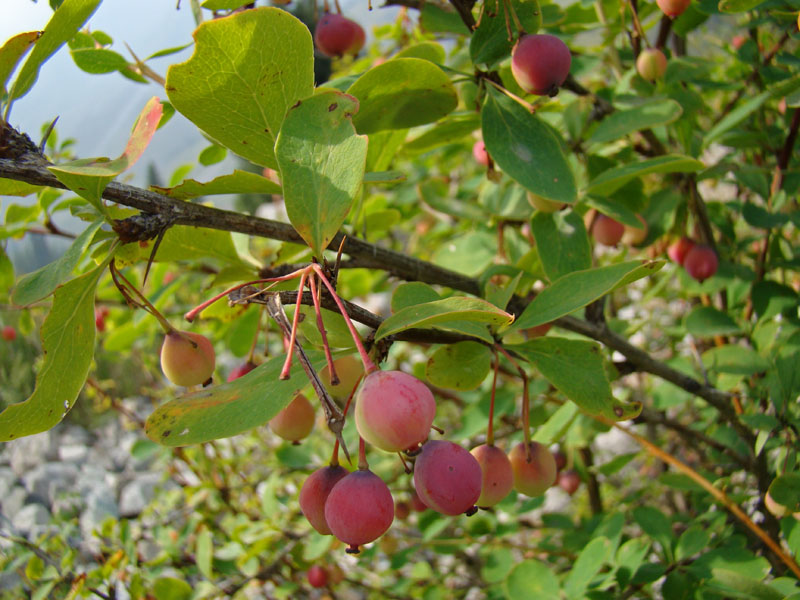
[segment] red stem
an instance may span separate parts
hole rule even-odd
[[[499,357],[496,351],[494,353],[494,370],[490,401],[488,420],[487,437],[486,443],[490,446],[494,445],[493,423],[493,419],[495,404],[496,390],[499,368]]]
[[[319,293],[317,289],[318,282],[312,281],[310,285],[313,304],[316,316],[317,327],[321,336],[323,347],[330,373],[330,379],[331,385],[337,385],[339,380],[331,353],[329,344],[327,339],[327,335],[322,317],[319,297]]]
[[[303,269],[300,280],[299,291],[295,311],[292,322],[292,328],[290,333],[289,348],[283,368],[280,375],[279,379],[284,380],[289,379],[290,372],[294,348],[295,346],[303,291],[308,274],[307,269]]]

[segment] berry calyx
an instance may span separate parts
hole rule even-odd
[[[278,436],[288,441],[296,442],[308,436],[313,428],[315,419],[315,411],[309,400],[302,394],[298,394],[290,403],[269,421],[269,427]]]
[[[230,382],[241,377],[245,375],[256,368],[256,365],[253,363],[248,361],[232,369],[227,378],[227,382]]]
[[[696,244],[686,254],[683,265],[689,275],[701,283],[716,273],[718,265],[718,259],[714,250],[709,246],[701,244]]]
[[[689,251],[694,247],[695,243],[689,238],[684,236],[675,241],[668,247],[667,252],[669,258],[678,264],[682,266],[684,265],[685,258]]]
[[[636,62],[636,67],[637,71],[641,77],[649,81],[654,81],[661,78],[665,73],[667,66],[667,60],[665,55],[660,49],[654,48],[649,48],[641,51]]]
[[[366,469],[360,469],[349,474],[336,483],[328,496],[325,506],[325,518],[334,536],[348,545],[346,553],[355,554],[360,552],[359,546],[374,541],[389,529],[394,519],[394,501],[388,487],[377,475]]]
[[[493,445],[484,444],[476,447],[470,451],[480,466],[482,474],[481,493],[476,503],[481,508],[495,505],[506,497],[513,487],[513,471],[507,455],[499,448]]]
[[[555,96],[569,74],[571,63],[571,53],[565,43],[555,36],[547,34],[534,34],[522,36],[513,50],[511,67],[513,76],[522,89],[530,93],[537,95]]]
[[[316,26],[314,37],[315,43],[319,51],[327,57],[340,57],[346,55],[357,55],[365,42],[365,32],[359,24],[341,15],[332,13],[326,13],[321,17]]]
[[[331,530],[325,518],[325,504],[330,493],[334,486],[350,472],[338,464],[324,467],[315,471],[306,479],[301,488],[299,496],[299,503],[301,510],[308,521],[317,532],[323,535],[331,535]]]
[[[167,378],[174,384],[187,387],[202,384],[210,379],[215,367],[215,353],[212,343],[203,335],[196,333],[171,330],[165,336],[160,352],[160,359],[162,370]]]
[[[548,448],[537,442],[529,442],[530,461],[527,460],[525,444],[521,442],[512,448],[509,454],[509,460],[512,467],[514,483],[514,489],[523,494],[533,497],[541,495],[556,482],[557,469],[555,460]]]
[[[424,444],[414,466],[414,484],[418,495],[427,506],[443,514],[454,515],[472,512],[475,505],[481,494],[482,476],[481,466],[473,455],[460,446],[452,442],[443,440],[434,440]]]
[[[593,223],[591,231],[594,238],[598,243],[608,246],[616,246],[620,241],[624,235],[625,229],[623,224],[606,215],[599,214]]]
[[[435,415],[436,405],[432,392],[421,380],[400,371],[374,371],[365,377],[356,395],[355,414],[356,428],[363,439],[374,446],[388,452],[398,452],[415,447],[427,438]]]
[[[319,565],[312,565],[307,572],[307,579],[310,585],[315,588],[320,588],[326,586],[328,582],[328,573],[326,569]]]

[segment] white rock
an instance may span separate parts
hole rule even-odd
[[[37,527],[45,527],[50,521],[51,515],[47,508],[40,504],[37,503],[24,506],[15,516],[12,522],[15,529],[25,535],[29,534]]]

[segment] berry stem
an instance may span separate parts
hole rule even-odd
[[[369,374],[379,369],[368,355],[363,345],[362,341],[345,308],[340,298],[331,284],[328,280],[319,264],[314,263],[310,266],[315,272],[328,289],[329,292],[336,303],[339,310],[343,317],[352,337],[365,368],[365,374]]]
[[[339,447],[339,442],[337,438],[334,442],[334,445],[331,458],[328,464],[332,467],[339,466],[339,459],[338,455]]]
[[[170,333],[176,330],[169,322],[141,292],[116,268],[115,259],[112,259],[109,265],[109,269],[115,284],[118,289],[128,302],[143,309],[155,317],[166,333]],[[137,300],[130,296],[131,291],[139,299]]]
[[[499,357],[497,351],[494,351],[494,370],[490,401],[488,420],[486,444],[490,446],[494,446],[493,420],[495,404],[496,390],[499,368]]]
[[[289,340],[289,348],[283,368],[278,379],[284,380],[289,379],[292,362],[293,352],[295,345],[302,301],[303,290],[309,273],[307,269],[304,269],[301,274],[297,300],[293,317]]]
[[[335,369],[335,365],[332,357],[322,316],[319,295],[319,291],[317,286],[322,284],[316,280],[312,280],[310,284],[312,299],[316,316],[316,324],[321,336],[324,351],[330,374],[331,385],[338,385],[339,379]]]

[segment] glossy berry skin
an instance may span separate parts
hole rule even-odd
[[[416,378],[400,371],[374,371],[365,377],[356,395],[355,414],[355,421],[358,432],[369,444],[388,452],[399,452],[416,446],[427,438],[435,415],[436,406],[433,394],[423,382]]]
[[[525,446],[522,442],[513,447],[509,454],[509,458],[512,467],[514,479],[514,489],[525,495],[533,497],[541,495],[556,482],[557,469],[555,460],[548,448],[536,442],[530,442],[531,459],[529,463],[526,459]]]
[[[649,81],[654,81],[661,78],[665,73],[667,66],[667,61],[666,57],[661,50],[654,48],[641,50],[636,62],[636,67],[637,71],[641,77]]]
[[[616,246],[621,240],[625,231],[624,225],[608,216],[599,214],[592,225],[592,234],[595,240],[599,243],[608,246]]]
[[[485,145],[483,141],[476,141],[473,146],[473,151],[472,149],[473,156],[478,163],[484,166],[489,166],[489,156],[486,150]]]
[[[470,452],[477,460],[481,468],[482,476],[481,493],[476,503],[480,508],[493,506],[505,498],[513,488],[513,472],[507,455],[499,448],[493,445],[484,444],[473,448]]]
[[[1,335],[3,340],[9,342],[13,341],[17,338],[17,333],[13,326],[9,325],[5,325],[2,329]]]
[[[667,250],[668,257],[679,265],[683,266],[684,264],[685,258],[689,251],[694,247],[695,243],[690,239],[686,237],[681,237],[670,245]]]
[[[328,572],[324,567],[317,565],[312,565],[307,572],[307,579],[310,585],[315,588],[320,588],[326,586],[328,582]]]
[[[690,3],[690,0],[656,0],[657,4],[664,14],[673,19],[681,15],[688,7]]]
[[[579,474],[573,470],[566,470],[559,473],[557,481],[558,484],[567,494],[572,495],[576,492],[580,485],[581,481]]]
[[[317,532],[323,535],[331,535],[331,530],[325,518],[325,504],[330,492],[336,484],[350,472],[338,464],[321,468],[315,471],[306,479],[301,488],[299,496],[299,503],[301,510],[308,521]]]
[[[378,476],[368,470],[358,470],[341,479],[332,489],[325,504],[325,518],[334,536],[349,546],[346,551],[353,554],[360,552],[359,546],[374,541],[389,529],[394,519],[394,502],[388,487]]]
[[[232,369],[227,378],[227,382],[233,381],[245,375],[256,368],[255,364],[251,362],[246,362]]]
[[[210,379],[215,367],[215,354],[213,346],[207,337],[197,333],[172,331],[167,333],[161,348],[160,357],[161,366],[165,376],[174,384],[182,386],[190,386],[202,384]]]
[[[313,429],[315,418],[315,411],[309,400],[303,394],[298,394],[291,402],[274,417],[269,422],[269,427],[278,436],[288,441],[296,442],[308,436]]]
[[[365,42],[365,32],[359,24],[341,15],[332,13],[326,13],[319,20],[316,27],[314,37],[316,46],[321,53],[329,57],[340,57],[346,55],[357,55]]]
[[[414,470],[414,486],[421,500],[429,507],[445,515],[458,515],[472,510],[481,494],[482,474],[480,464],[467,450],[452,442],[441,440],[434,440],[424,444],[421,452],[416,459]]]
[[[683,265],[689,275],[701,283],[716,273],[718,265],[718,259],[716,253],[711,247],[701,244],[697,244],[686,254]]]
[[[522,36],[513,51],[511,67],[513,76],[522,89],[530,93],[537,95],[555,96],[569,74],[571,63],[571,54],[569,49],[563,41],[556,37],[548,34],[533,34]]]

